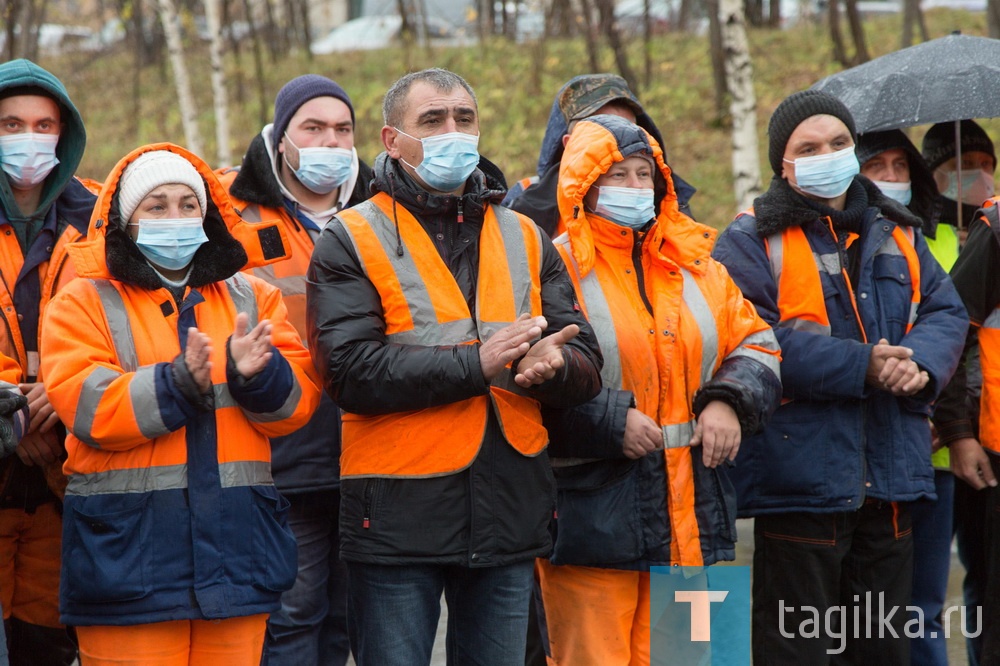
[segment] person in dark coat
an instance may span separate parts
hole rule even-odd
[[[599,392],[602,360],[596,337],[575,301],[572,283],[553,244],[530,220],[498,205],[506,190],[502,173],[478,152],[479,114],[473,90],[460,76],[439,68],[405,75],[390,88],[383,103],[382,153],[375,161],[372,199],[338,214],[320,236],[309,272],[307,299],[311,350],[327,391],[343,410],[341,473],[341,555],[349,569],[349,623],[352,652],[359,666],[415,666],[429,663],[443,592],[449,607],[449,663],[511,664],[523,661],[534,561],[552,549],[548,528],[554,509],[554,489],[539,405],[570,406],[587,401]]]
[[[762,432],[742,445],[732,476],[737,489],[740,516],[754,516],[753,639],[754,664],[909,664],[905,608],[910,602],[913,545],[908,503],[935,496],[929,418],[935,398],[951,378],[961,353],[968,316],[953,286],[919,233],[923,221],[859,174],[853,116],[843,103],[826,93],[809,90],[790,95],[775,110],[769,124],[769,160],[775,175],[768,189],[721,234],[713,252],[763,318],[773,326],[782,350],[781,375],[784,400]],[[842,608],[840,629],[808,631],[808,618],[835,616]],[[883,622],[877,608],[898,609]]]
[[[240,167],[221,170],[220,177],[244,219],[253,222],[271,218],[281,221],[290,255],[281,261],[251,270],[252,274],[278,287],[289,310],[289,319],[306,341],[305,276],[319,233],[338,211],[368,199],[372,171],[354,149],[355,115],[351,99],[339,84],[325,77],[309,73],[291,80],[282,87],[275,100],[274,119],[252,141]],[[349,656],[346,615],[346,569],[338,554],[340,419],[338,408],[324,392],[319,408],[306,426],[292,434],[272,440],[272,467],[276,485],[291,503],[289,522],[297,539],[299,572],[294,587],[282,596],[282,608],[270,617],[262,664],[300,666],[319,665],[344,666]]]
[[[598,114],[619,115],[648,131],[661,147],[665,145],[660,131],[623,78],[618,75],[603,73],[576,76],[561,87],[552,105],[537,163],[537,176],[523,179],[512,186],[503,200],[503,204],[529,217],[552,238],[562,232],[557,200],[557,185],[560,165],[565,145],[575,123],[580,120]],[[673,172],[671,178],[681,212],[691,215],[689,201],[697,190]],[[656,195],[661,197],[666,193],[662,188]]]

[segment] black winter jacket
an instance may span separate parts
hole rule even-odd
[[[555,504],[553,478],[546,452],[526,458],[505,442],[495,415],[491,415],[477,456],[470,467],[447,476],[416,479],[384,478],[343,479],[341,486],[341,557],[348,561],[381,564],[443,564],[479,567],[504,565],[547,555],[551,547],[548,526]],[[441,347],[387,344],[379,294],[365,274],[342,223],[335,218],[320,235],[310,268],[307,294],[310,347],[328,393],[345,411],[364,414],[382,414],[446,404],[487,393],[476,344]],[[432,239],[474,312],[478,269],[478,241],[486,206],[500,201],[505,191],[503,176],[496,167],[483,158],[460,197],[427,193],[384,153],[376,159],[373,189],[386,192],[416,217]],[[542,404],[569,406],[587,401],[599,392],[602,360],[596,337],[575,302],[574,289],[556,249],[545,239],[541,269],[542,307],[551,334],[575,322],[582,332],[565,347],[566,365],[557,377],[531,390]],[[456,222],[459,204],[465,221]]]

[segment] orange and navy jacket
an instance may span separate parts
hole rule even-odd
[[[716,399],[732,405],[747,436],[762,426],[780,398],[779,351],[774,334],[728,276],[724,268],[709,256],[716,232],[680,213],[662,150],[645,130],[615,116],[596,116],[580,122],[574,130],[561,163],[558,193],[562,224],[568,231],[554,241],[567,265],[580,302],[598,336],[604,358],[602,394],[582,407],[548,414],[553,462],[560,487],[553,563],[640,569],[655,565],[699,566],[734,557],[735,495],[724,470],[704,467],[701,447],[689,446],[702,407]],[[583,200],[595,181],[615,164],[634,154],[653,155],[658,171],[658,185],[665,188],[654,223],[642,232],[611,222],[588,210]],[[623,457],[624,418],[630,406],[654,419],[662,431],[663,448],[635,461]]]
[[[737,488],[741,516],[792,511],[839,512],[856,510],[869,498],[887,501],[909,501],[933,496],[935,486],[928,421],[934,400],[952,376],[960,355],[967,325],[966,313],[952,284],[929,250],[920,230],[922,221],[903,206],[885,197],[872,182],[859,175],[848,189],[845,213],[852,221],[839,227],[780,178],[720,235],[713,252],[774,331],[781,346],[783,401],[765,429],[742,445],[732,477]],[[865,382],[873,347],[881,339],[913,350],[912,360],[930,377],[926,386],[915,395],[897,397]]]
[[[306,325],[306,274],[320,229],[315,223],[299,211],[298,204],[285,198],[272,165],[271,126],[267,126],[251,142],[239,168],[217,170],[220,180],[227,189],[235,207],[245,222],[256,225],[264,220],[276,220],[283,228],[288,241],[287,258],[267,265],[249,268],[248,272],[279,288],[288,311],[288,319],[298,331],[304,343],[308,340]],[[293,433],[272,440],[272,473],[277,487],[285,494],[339,489],[340,417],[338,408],[324,391],[319,406],[309,423]],[[370,197],[371,168],[359,159],[357,175],[347,182],[354,185],[347,204],[355,205]]]
[[[276,491],[271,480],[269,438],[288,433],[307,421],[318,403],[319,389],[312,363],[286,313],[279,290],[238,270],[245,265],[277,260],[281,236],[274,229],[244,226],[212,171],[196,156],[172,144],[155,144],[135,150],[117,164],[103,188],[85,240],[69,247],[79,277],[60,291],[47,310],[42,339],[43,371],[50,401],[69,430],[60,606],[63,622],[78,625],[127,625],[190,618],[214,619],[275,611],[281,591],[290,588],[296,574],[296,546],[286,520],[287,503]],[[151,150],[170,150],[190,160],[204,177],[209,198],[204,227],[209,240],[195,256],[183,299],[177,302],[128,237],[118,216],[115,194],[121,173],[138,155]],[[226,351],[238,312],[248,313],[251,325],[270,320],[273,356],[261,372],[247,380],[237,372]],[[192,398],[173,363],[185,350],[189,327],[195,327],[212,338],[212,395]]]

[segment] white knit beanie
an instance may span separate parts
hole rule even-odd
[[[177,154],[163,150],[144,153],[128,165],[120,178],[118,190],[121,225],[127,224],[138,205],[151,191],[164,184],[182,184],[191,188],[199,202],[203,220],[207,209],[207,200],[204,180],[195,167],[185,158]]]

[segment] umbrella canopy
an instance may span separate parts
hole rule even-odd
[[[954,34],[894,52],[823,79],[812,87],[838,97],[851,111],[859,133],[974,118],[1000,117],[1000,40]]]

